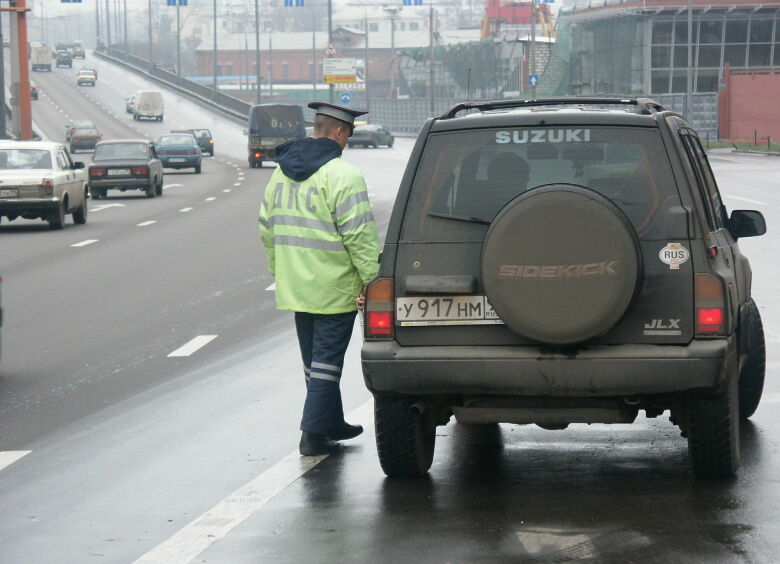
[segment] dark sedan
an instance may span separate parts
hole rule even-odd
[[[124,139],[99,142],[95,147],[93,161],[88,170],[90,196],[95,199],[106,198],[108,190],[115,189],[122,191],[131,190],[143,190],[149,198],[163,195],[163,169],[152,142],[144,139]]]
[[[71,154],[75,153],[78,150],[94,150],[97,143],[101,141],[102,135],[96,128],[76,128],[71,135],[69,142],[69,149]]]
[[[352,136],[348,140],[349,147],[353,147],[359,145],[366,147],[370,146],[375,147],[382,145],[392,147],[394,143],[394,137],[388,128],[384,126],[375,124],[356,125]]]

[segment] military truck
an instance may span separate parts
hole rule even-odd
[[[306,136],[305,125],[302,108],[298,105],[286,104],[260,104],[251,107],[248,119],[248,160],[250,168],[262,168],[263,161],[276,161],[276,146],[294,138]]]
[[[42,45],[36,45],[32,47],[32,52],[31,57],[32,63],[31,63],[33,71],[51,71],[52,63],[52,52],[50,47],[44,44]]]

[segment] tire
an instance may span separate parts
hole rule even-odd
[[[69,145],[69,152],[72,154],[76,153],[75,152],[75,148],[71,145],[70,147]]]
[[[392,148],[394,143],[394,138],[391,138],[387,144],[388,148]]]
[[[758,407],[762,396],[765,377],[765,365],[766,359],[764,331],[759,311],[752,297],[748,302],[744,321],[746,325],[744,342],[740,343],[739,407],[739,413],[740,419],[745,420],[752,416]]]
[[[163,195],[163,183],[162,179],[160,179],[156,186],[155,192],[158,197]]]
[[[74,211],[72,215],[74,223],[77,224],[82,225],[87,223],[87,219],[88,207],[86,197],[86,193],[85,191],[84,199],[81,205]]]
[[[705,395],[692,395],[687,400],[687,420],[688,450],[694,474],[697,478],[729,478],[736,474],[740,461],[739,421],[738,378],[733,373],[725,389],[713,394]]]
[[[100,189],[100,197],[103,199],[107,199],[108,191],[108,189]]]
[[[201,166],[200,164],[194,167],[194,173],[196,174],[200,174],[201,172]]]
[[[156,197],[157,193],[156,186],[152,182],[145,190],[146,197],[148,198],[152,198]]]
[[[435,427],[424,414],[412,413],[413,400],[404,398],[393,398],[375,397],[375,424],[377,449],[381,466],[386,475],[390,477],[418,477],[426,474],[432,463],[435,446]]]
[[[63,230],[65,223],[65,209],[64,202],[60,202],[57,208],[49,217],[48,221],[49,225],[52,230]]]
[[[91,188],[89,189],[90,197],[95,200],[96,200],[100,199],[101,195],[101,193],[99,189],[95,188]]]

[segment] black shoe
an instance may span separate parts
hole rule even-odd
[[[326,454],[330,454],[336,452],[340,449],[340,445],[332,440],[328,440],[327,436],[319,434],[303,432],[299,445],[300,454],[304,456],[314,456]]]
[[[360,425],[352,425],[345,422],[338,428],[328,432],[327,437],[334,441],[347,440],[359,436],[363,431],[363,427]]]

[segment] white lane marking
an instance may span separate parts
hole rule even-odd
[[[75,244],[69,245],[72,247],[81,247],[89,245],[98,242],[98,240],[94,239],[89,239]]]
[[[105,209],[117,207],[126,207],[126,205],[125,204],[117,203],[110,203],[112,204],[107,204],[97,205],[89,209],[90,212],[97,212],[101,211]]]
[[[275,289],[275,282],[266,288],[266,291],[274,291]]]
[[[225,189],[224,188],[223,193],[229,193],[233,190],[231,189]]]
[[[33,451],[0,451],[0,470],[4,469],[28,454]]]
[[[233,186],[241,186],[241,182],[236,182],[238,183],[234,183]]]
[[[150,220],[148,221],[147,221],[137,224],[138,227],[144,227],[150,225],[151,225],[157,222],[157,220]]]
[[[765,202],[743,197],[730,195],[729,194],[725,194],[726,199],[727,198],[736,200],[741,201],[758,205],[767,205],[767,203]]]
[[[167,184],[163,186],[163,189],[166,189],[174,187],[181,187],[184,185],[182,184],[175,183],[173,184]]]
[[[216,197],[209,197],[204,200],[208,202],[216,200]]]
[[[194,338],[184,345],[175,350],[168,355],[168,357],[184,357],[189,356],[212,341],[217,338],[217,335],[201,335]]]
[[[302,456],[295,450],[246,484],[235,491],[212,508],[191,522],[168,539],[136,560],[133,564],[186,564],[192,561],[212,544],[222,538],[322,461],[329,455],[313,456]],[[348,419],[367,421],[371,418],[373,401],[369,400],[348,415]]]
[[[181,209],[180,208],[179,212],[184,213],[192,211],[195,208],[190,207],[186,207]]]

